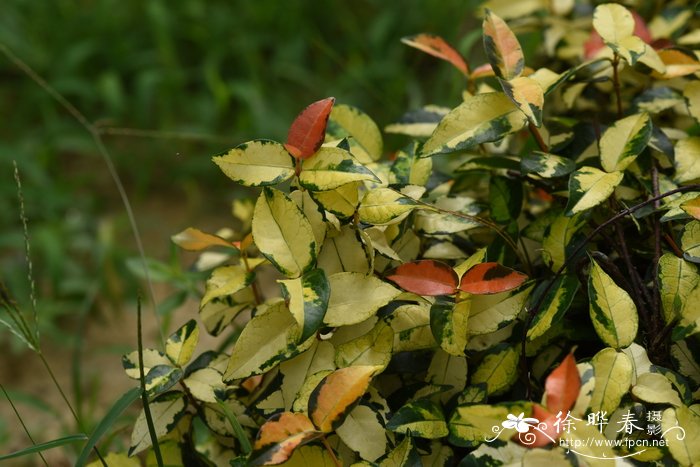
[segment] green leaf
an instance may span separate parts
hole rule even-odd
[[[638,317],[635,304],[627,292],[618,286],[614,282],[604,271],[595,260],[591,259],[591,268],[588,281],[589,307],[590,316],[597,334],[609,346],[619,349],[629,346],[637,335],[638,327]]]
[[[448,435],[448,428],[440,405],[433,401],[427,398],[410,402],[399,409],[389,421],[386,428],[397,433],[407,434],[417,437],[431,439],[437,439],[442,438]]]
[[[616,187],[622,180],[624,174],[620,171],[606,173],[593,167],[586,166],[572,173],[569,180],[569,200],[566,208],[568,216],[587,210],[599,204],[607,199],[613,192]]]
[[[264,188],[256,203],[252,226],[252,232],[255,243],[265,257],[272,262],[279,271],[289,277],[298,277],[311,267],[315,258],[316,245],[313,230],[307,218],[295,203],[280,191],[270,188]]]
[[[70,435],[52,440],[47,442],[36,444],[32,446],[0,456],[0,461],[2,461],[27,455],[63,446],[72,443],[86,440],[88,439],[87,435],[80,433],[82,434]]]
[[[380,457],[386,452],[387,444],[387,438],[385,433],[385,429],[381,422],[381,415],[371,408],[364,404],[360,404],[353,408],[349,413],[342,424],[335,431],[342,441],[351,449],[358,452],[363,459],[373,462]]]
[[[604,132],[600,140],[600,154],[602,167],[608,172],[622,171],[626,169],[647,146],[651,138],[652,132],[652,120],[646,112],[629,116],[617,121]]]
[[[536,151],[523,157],[520,164],[521,170],[524,174],[534,174],[543,178],[553,178],[566,175],[575,170],[575,162],[570,159],[547,153]]]
[[[293,159],[290,153],[279,143],[267,140],[256,140],[240,145],[226,153],[212,159],[226,175],[234,181],[245,186],[263,186],[281,183],[292,177],[295,172]]]
[[[168,337],[165,346],[166,350],[166,354],[171,361],[176,365],[181,367],[189,362],[193,354],[199,339],[199,329],[196,320],[192,319]]]
[[[444,117],[423,147],[421,158],[441,154],[447,154],[467,149],[482,143],[496,141],[511,133],[519,131],[526,125],[527,119],[504,93],[495,92],[474,95],[470,97]]]
[[[527,332],[527,336],[528,340],[533,340],[545,334],[550,328],[561,320],[571,305],[579,287],[579,283],[576,276],[564,275],[558,277],[543,301],[539,312],[534,318]],[[539,297],[549,282],[542,282],[534,292],[533,297]]]
[[[299,340],[304,341],[313,334],[321,327],[328,305],[330,294],[330,285],[325,273],[322,269],[313,269],[299,278],[279,281],[283,290],[283,294],[289,305],[289,309],[298,325],[302,331]]]
[[[104,434],[108,432],[119,418],[123,411],[127,409],[132,403],[141,397],[141,388],[134,387],[121,396],[114,404],[107,413],[99,422],[91,434],[83,448],[75,464],[76,467],[83,467],[87,461],[93,449]]]
[[[242,290],[249,296],[250,300],[244,300],[243,303],[238,303],[231,297],[226,297],[222,299],[214,299],[199,309],[199,315],[208,333],[214,336],[219,335],[238,314],[244,310],[252,307],[253,298],[251,290]]]
[[[459,356],[464,356],[468,337],[467,326],[469,315],[470,301],[463,301],[456,303],[445,300],[438,300],[432,306],[430,310],[430,328],[436,340],[444,351],[452,355]]]
[[[620,44],[621,40],[633,35],[635,25],[633,17],[629,10],[622,5],[607,3],[608,4],[598,5],[594,11],[593,20],[593,27],[607,44],[612,45],[616,45]]]
[[[299,183],[308,190],[315,191],[321,191],[334,189],[351,182],[360,181],[380,181],[371,171],[357,161],[349,152],[339,148],[329,147],[322,147],[311,157],[303,162],[302,169],[299,179]]]
[[[515,35],[504,21],[490,10],[486,9],[483,24],[483,35],[484,47],[488,60],[497,76],[504,80],[511,80],[519,76],[522,72],[524,68],[524,56],[520,44]]]
[[[331,291],[329,305],[324,320],[327,325],[335,327],[359,323],[374,315],[378,309],[387,304],[399,295],[401,291],[375,277],[353,272],[343,272],[329,276]]]
[[[145,385],[145,389],[149,396],[161,393],[169,389],[176,384],[182,379],[183,375],[182,369],[169,365],[157,365],[149,370],[144,379]]]
[[[675,173],[674,180],[677,183],[685,183],[700,178],[700,137],[692,136],[687,138],[679,140],[675,145],[674,158]]]
[[[663,412],[661,425],[663,436],[674,459],[681,465],[692,465],[700,461],[700,416],[695,405],[690,408],[686,407],[668,408]]]
[[[542,116],[544,101],[544,91],[539,82],[532,78],[520,76],[508,81],[501,79],[499,81],[505,93],[524,114],[532,124],[539,128],[542,124]]]
[[[684,252],[683,255],[685,260],[695,263],[700,263],[700,221],[694,220],[685,225],[681,239],[681,248]]]
[[[419,204],[411,198],[389,188],[376,188],[367,192],[362,199],[358,211],[359,216],[361,221],[368,224],[377,225],[384,225],[397,223],[404,219],[411,211],[419,207]]]
[[[291,313],[283,302],[277,302],[262,313],[256,314],[246,325],[234,345],[224,377],[225,382],[263,373],[281,362],[294,356],[307,349],[311,345],[313,338],[298,344],[301,329]]]
[[[495,222],[502,224],[507,224],[514,220],[517,220],[521,212],[523,201],[523,187],[520,181],[498,176],[492,176],[490,180],[489,191],[489,201],[491,217]]]
[[[659,285],[663,313],[666,323],[670,324],[681,317],[681,313],[692,291],[700,282],[700,276],[695,265],[675,256],[674,254],[666,253],[660,258],[658,267]]]
[[[160,438],[174,429],[179,421],[186,414],[186,402],[185,393],[174,391],[159,396],[149,404],[150,409],[153,420],[156,436]],[[143,410],[135,422],[131,437],[131,444],[128,454],[131,456],[136,454],[151,446],[151,438],[148,429],[144,412]]]
[[[590,408],[592,412],[604,411],[611,414],[617,409],[623,396],[627,393],[631,385],[633,376],[633,366],[628,356],[624,353],[620,352],[608,347],[602,350],[595,355],[592,360],[595,376],[595,386],[591,397]]]
[[[501,394],[507,390],[517,379],[518,375],[519,353],[517,348],[506,343],[502,343],[488,350],[479,364],[471,376],[471,384],[486,384],[487,392],[490,396]]]
[[[338,139],[350,136],[352,137],[351,141],[355,141],[360,145],[356,149],[351,142],[351,152],[363,161],[370,161],[379,159],[382,155],[383,147],[382,135],[375,122],[366,114],[357,108],[348,105],[340,104],[333,107],[327,129],[327,133]]]
[[[638,399],[651,404],[670,404],[676,407],[680,407],[683,405],[677,393],[674,389],[672,383],[666,377],[659,373],[644,373],[637,378],[637,381],[632,388],[631,393]]]
[[[381,320],[377,324],[370,332],[344,343],[338,346],[335,355],[335,364],[340,368],[351,366],[366,365],[378,367],[383,370],[388,365],[391,358],[394,338],[394,333],[391,327]]]
[[[421,465],[421,461],[412,439],[409,435],[402,440],[396,448],[391,451],[383,461],[379,463],[379,467],[416,467]]]
[[[399,151],[396,156],[391,166],[389,183],[399,185],[411,185],[424,186],[428,181],[432,174],[433,168],[432,159],[428,158],[419,158],[416,153],[417,147],[410,151]]]

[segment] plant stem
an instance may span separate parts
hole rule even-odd
[[[324,435],[321,439],[321,440],[324,446],[329,453],[336,467],[342,467],[342,465],[338,458],[336,457],[335,453],[330,445],[327,440],[325,436]]]
[[[158,467],[163,467],[163,461],[157,436],[149,404],[148,395],[146,388],[143,355],[142,322],[141,303],[140,295],[137,299],[137,338],[139,369],[139,380],[141,388],[141,396],[144,413],[154,453]]]
[[[620,57],[618,53],[614,52],[612,63],[613,73],[613,85],[616,98],[617,112],[617,118],[620,119],[623,115],[621,95],[619,77],[618,68]]]
[[[0,382],[0,388],[4,394],[9,403],[18,419],[25,433],[33,445],[36,445],[36,443],[29,431],[24,421],[9,395],[4,386]],[[46,467],[50,467],[43,455],[41,451],[37,452]]]
[[[536,141],[541,151],[547,153],[550,151],[542,136],[538,128],[528,119],[528,127],[530,132]]]

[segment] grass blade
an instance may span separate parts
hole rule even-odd
[[[139,295],[137,306],[137,333],[138,349],[139,371],[139,378],[141,390],[141,397],[145,416],[153,448],[154,453],[158,467],[163,467],[163,462],[157,435],[155,429],[149,405],[148,396],[146,389],[146,385],[144,372],[143,351],[142,328],[141,299]]]
[[[134,387],[125,393],[110,409],[106,416],[101,420],[88,439],[75,465],[78,467],[84,466],[87,461],[91,451],[100,439],[111,427],[117,420],[121,413],[140,397],[142,390],[138,387]]]
[[[217,403],[222,410],[223,410],[226,417],[230,423],[241,446],[244,455],[248,455],[252,452],[252,447],[243,429],[232,410],[221,400],[217,398]]]
[[[67,436],[46,442],[38,444],[4,455],[0,456],[0,461],[2,461],[44,451],[72,443],[88,439],[87,435],[83,434],[76,434]]]

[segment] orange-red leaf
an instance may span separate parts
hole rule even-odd
[[[319,149],[324,140],[326,127],[331,110],[335,100],[333,96],[310,104],[296,118],[289,129],[285,147],[296,159],[307,159]]]
[[[561,411],[565,413],[575,404],[580,390],[581,383],[573,353],[569,353],[561,363],[547,378],[545,384],[546,406],[549,411],[555,413]]]
[[[219,236],[207,233],[195,228],[190,227],[171,237],[172,241],[183,249],[191,251],[199,251],[214,246],[220,246],[237,249],[233,243],[232,243]]]
[[[552,439],[556,441],[561,436],[561,429],[557,430],[555,423],[557,420],[556,414],[551,413],[538,404],[534,404],[532,417],[540,421],[540,429],[531,428],[529,432],[520,436],[516,435],[514,438],[518,440],[523,445],[529,448],[537,448],[546,446],[553,443]]]
[[[433,260],[422,260],[414,262],[405,263],[396,268],[394,272],[390,275],[386,277],[395,283],[405,290],[420,295],[428,296],[447,295],[455,293],[459,280],[455,271],[449,265]]]
[[[475,265],[471,268],[463,275],[459,289],[472,294],[493,294],[508,291],[517,288],[527,279],[526,275],[494,262],[488,262]]]
[[[335,371],[324,377],[312,393],[309,399],[308,411],[315,426],[322,432],[329,433],[342,424],[347,414],[350,410],[366,391],[375,372],[381,368],[376,366],[349,366]]]
[[[467,77],[469,73],[468,65],[460,53],[455,49],[440,36],[422,33],[414,36],[401,38],[401,41],[405,44],[420,50],[431,55],[449,62]]]
[[[305,414],[301,413],[283,412],[272,417],[261,426],[257,436],[249,465],[275,465],[286,461],[297,447],[321,436],[320,432],[316,430],[313,424]]]
[[[520,43],[506,22],[488,9],[487,8],[483,23],[484,46],[487,57],[497,76],[505,80],[510,80],[521,75],[524,67],[524,57]]]

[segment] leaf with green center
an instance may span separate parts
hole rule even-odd
[[[330,294],[330,286],[324,270],[318,269],[313,269],[298,279],[280,280],[284,295],[289,304],[289,309],[302,331],[299,341],[302,342],[312,335],[321,327],[328,305]]]
[[[405,467],[412,466],[410,467],[421,465],[421,460],[411,437],[407,435],[387,456],[379,465],[379,467]]]
[[[172,334],[168,338],[165,344],[166,354],[171,361],[176,365],[181,367],[189,362],[193,354],[199,339],[199,329],[196,321],[192,319],[185,324]]]
[[[438,439],[448,435],[448,428],[440,405],[429,399],[420,399],[408,403],[399,409],[387,423],[387,429],[397,433],[408,434],[417,437],[431,439]]]
[[[520,181],[498,176],[491,176],[489,186],[489,201],[491,217],[494,221],[500,224],[508,224],[513,221],[517,220],[521,213],[523,202],[523,186]]]
[[[537,151],[525,156],[521,160],[520,165],[521,171],[525,174],[533,174],[545,178],[553,178],[563,176],[568,174],[575,170],[575,162],[570,159],[552,154]]]
[[[377,188],[367,192],[361,202],[358,211],[359,217],[362,222],[374,225],[384,225],[397,223],[404,219],[411,211],[420,207],[416,201],[409,197],[389,188]]]
[[[504,393],[518,378],[519,352],[517,348],[506,343],[501,343],[492,348],[487,351],[482,360],[471,375],[471,384],[486,384],[487,393],[492,396]]]
[[[482,143],[497,141],[510,134],[519,131],[527,124],[527,118],[504,93],[496,92],[473,95],[467,99],[443,118],[423,147],[421,157],[427,157],[442,154],[447,154],[465,150]]]
[[[274,367],[279,363],[295,356],[307,349],[312,344],[314,339],[309,339],[298,344],[301,329],[292,315],[283,302],[278,302],[263,313],[255,316],[247,323],[234,345],[224,377],[225,381],[229,382],[236,379],[245,378],[252,375],[261,374]]]
[[[449,62],[467,77],[469,73],[468,65],[460,53],[456,50],[440,36],[422,33],[417,35],[402,38],[400,41],[407,45],[415,48],[433,56]]]
[[[376,277],[352,272],[343,272],[329,276],[331,291],[329,305],[324,320],[327,325],[335,327],[360,323],[375,314],[377,310],[387,304],[399,295],[401,291]]]
[[[623,179],[623,172],[619,171],[608,173],[602,171],[596,168],[585,166],[571,174],[569,181],[569,200],[566,209],[568,216],[590,209],[604,201],[610,196]]]
[[[363,182],[351,182],[332,190],[313,192],[310,193],[311,197],[324,209],[337,216],[342,219],[346,219],[352,217],[356,210],[359,203],[359,188]]]
[[[335,431],[339,438],[351,449],[358,452],[363,459],[372,462],[385,454],[387,446],[386,430],[383,425],[382,415],[368,406],[363,404],[359,404],[350,411],[342,424]]]
[[[426,296],[449,295],[454,294],[459,283],[459,279],[455,271],[448,265],[444,263],[432,260],[422,260],[402,264],[386,277],[398,285],[405,290],[420,295]]]
[[[674,158],[675,173],[674,180],[677,183],[685,183],[693,180],[700,179],[700,137],[696,136],[692,136],[687,138],[679,140],[675,145]]]
[[[658,266],[659,286],[661,297],[662,308],[666,324],[674,323],[680,317],[684,307],[692,291],[700,282],[700,276],[695,265],[670,253],[666,253],[660,258]]]
[[[683,251],[683,256],[685,260],[695,263],[700,263],[700,221],[694,220],[685,225],[681,239],[681,248]]]
[[[504,92],[525,115],[532,124],[539,128],[542,124],[542,116],[544,101],[544,91],[541,85],[535,79],[520,76],[508,81],[501,79],[499,80]]]
[[[245,186],[262,186],[278,184],[287,180],[293,176],[295,172],[293,159],[288,151],[279,143],[267,140],[255,140],[238,146],[226,153],[213,157],[213,160],[226,175],[235,182]]]
[[[351,152],[359,157],[363,162],[377,160],[382,156],[383,148],[383,144],[381,132],[374,121],[366,114],[357,108],[347,105],[335,105],[331,111],[329,124],[326,131],[330,135],[338,139],[343,138],[348,136],[352,137],[351,144]],[[356,141],[360,148],[353,147],[352,141]]]
[[[296,448],[322,436],[315,428],[313,424],[306,415],[302,413],[283,412],[273,416],[261,426],[256,438],[254,448],[248,464],[252,466],[265,465],[276,465],[284,462],[291,457]]]
[[[511,80],[519,76],[522,72],[524,68],[524,56],[519,42],[515,35],[505,22],[505,21],[486,8],[483,24],[483,34],[484,48],[489,62],[498,77],[505,80]]]
[[[175,391],[163,394],[151,402],[149,406],[156,436],[159,438],[165,435],[174,429],[181,418],[185,415],[187,406],[184,393]],[[145,414],[143,410],[135,422],[131,437],[131,445],[128,452],[129,456],[135,455],[151,446],[152,442],[146,420]]]
[[[595,386],[591,397],[590,408],[592,412],[602,411],[612,414],[618,407],[622,398],[628,391],[632,383],[633,373],[633,365],[629,358],[625,353],[619,352],[609,347],[602,350],[595,355],[591,362],[593,366],[595,374]]]
[[[626,117],[617,121],[604,132],[600,140],[600,154],[602,167],[608,172],[612,172],[625,170],[647,146],[651,138],[652,132],[652,120],[646,112]]]
[[[459,287],[460,290],[473,294],[494,294],[512,290],[518,287],[528,279],[526,275],[494,262],[487,262],[478,264],[469,269],[462,277]]]
[[[306,107],[295,119],[291,125],[288,132],[287,141],[284,146],[296,159],[306,159],[312,156],[321,146],[324,140],[326,127],[335,99],[330,97],[325,99],[315,102]]]
[[[465,301],[454,303],[449,301],[439,300],[432,305],[430,312],[430,328],[435,339],[443,350],[451,355],[460,356],[464,356],[468,337],[468,324],[470,301]]]
[[[233,265],[231,266],[222,266],[215,269],[206,283],[206,291],[200,303],[200,308],[205,306],[214,299],[219,299],[233,295],[248,286],[253,282],[255,277],[254,273],[247,271],[242,265]]]
[[[609,346],[619,349],[629,346],[634,340],[638,330],[638,317],[635,304],[627,292],[616,284],[598,264],[595,260],[591,260],[591,268],[588,281],[589,307],[590,316],[597,334]]]
[[[544,238],[542,241],[542,258],[544,262],[553,272],[556,271],[571,257],[572,251],[578,243],[579,237],[584,236],[579,232],[586,224],[586,220],[583,214],[571,216],[558,216],[548,223],[544,230]]]
[[[579,287],[579,282],[575,276],[568,275],[564,275],[557,278],[555,283],[550,289],[543,301],[539,312],[534,318],[527,332],[527,338],[531,341],[545,334],[549,329],[560,321],[571,306]],[[532,297],[539,297],[543,292],[548,283],[543,281],[538,287]]]
[[[195,228],[190,227],[170,238],[175,244],[184,249],[190,251],[200,251],[207,248],[219,246],[238,251],[238,248],[231,242],[219,236],[207,233]]]
[[[635,28],[635,21],[629,10],[622,5],[607,3],[608,4],[599,5],[595,8],[593,16],[593,27],[608,45],[618,45],[622,39],[632,36]]]
[[[252,233],[256,245],[264,256],[281,272],[289,277],[297,277],[301,275],[311,267],[315,258],[316,245],[313,230],[307,218],[295,203],[279,190],[268,188],[264,188],[256,203],[252,226]]]
[[[381,181],[371,171],[361,164],[346,150],[335,147],[321,147],[314,155],[303,162],[299,182],[303,187],[311,191],[323,191],[335,189],[350,182],[361,181]]]
[[[337,370],[324,377],[312,393],[309,399],[308,412],[315,426],[324,433],[329,433],[342,424],[347,414],[367,390],[372,378],[379,369],[374,366],[353,366]]]

